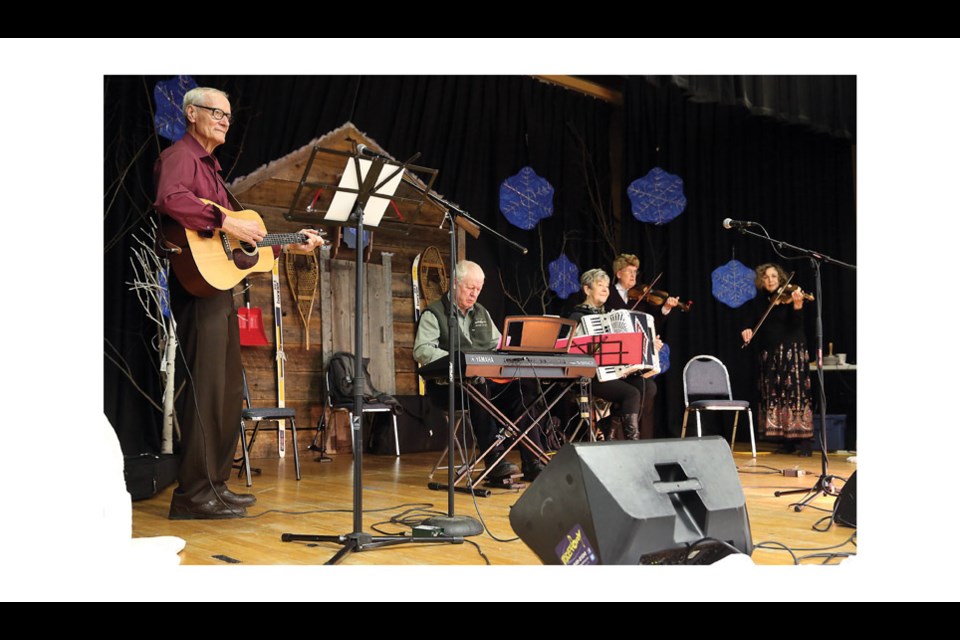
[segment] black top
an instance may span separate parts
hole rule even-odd
[[[582,302],[573,308],[573,310],[568,314],[568,318],[579,323],[580,318],[585,315],[600,314],[607,313],[604,307],[597,308],[590,305],[585,302]]]
[[[780,304],[774,306],[750,343],[760,350],[767,350],[779,344],[806,343],[803,319],[803,309],[795,310],[792,303]],[[747,307],[747,321],[750,325],[743,329],[752,329],[763,315],[770,303],[771,296],[761,292]]]
[[[660,305],[655,305],[645,300],[636,306],[633,310],[651,315],[654,319],[655,328],[659,335],[661,327],[676,310],[672,310],[670,314],[664,315]],[[608,310],[631,309],[634,303],[632,301],[624,302],[614,284],[610,285],[610,294],[605,305]]]

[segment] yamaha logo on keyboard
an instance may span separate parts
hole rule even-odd
[[[470,354],[469,363],[474,364],[483,363],[494,364],[495,360],[493,356],[484,355],[478,354]]]

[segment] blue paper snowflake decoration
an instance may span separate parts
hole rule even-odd
[[[656,375],[664,374],[670,367],[670,349],[668,343],[664,343],[659,353],[660,374]]]
[[[159,269],[158,268],[157,277],[160,288],[159,303],[161,315],[166,318],[170,318],[171,314],[170,299],[168,277],[168,267]]]
[[[549,287],[553,291],[562,299],[566,299],[572,294],[581,290],[579,279],[580,276],[578,268],[569,260],[565,254],[561,254],[557,259],[553,261],[548,265],[549,271]]]
[[[517,174],[506,179],[500,185],[500,210],[509,222],[522,229],[529,230],[535,227],[541,219],[552,216],[554,188],[547,180],[537,175],[531,167],[523,167]]]
[[[754,270],[753,270],[734,259],[712,272],[712,292],[714,297],[721,302],[732,308],[737,308],[755,297],[757,293]]]
[[[683,189],[683,180],[678,176],[669,173],[655,166],[647,175],[632,182],[627,189],[632,208],[633,216],[639,221],[662,225],[668,223],[682,213],[686,206],[687,202]]]
[[[156,104],[155,125],[158,134],[174,142],[180,139],[186,133],[186,123],[182,111],[183,95],[198,85],[190,76],[177,76],[165,81],[158,81],[154,88],[154,99]]]
[[[343,230],[343,240],[347,246],[352,249],[356,249],[356,229],[349,227],[345,227]],[[363,247],[365,248],[369,243],[369,231],[363,231]]]

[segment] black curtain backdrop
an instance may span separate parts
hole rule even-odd
[[[558,256],[565,232],[576,231],[567,241],[566,252],[582,270],[600,262],[592,209],[585,187],[584,147],[588,153],[605,196],[609,197],[609,104],[526,77],[351,77],[194,77],[199,85],[217,87],[229,93],[235,120],[226,143],[216,151],[228,182],[288,153],[349,120],[401,160],[421,151],[417,164],[439,169],[435,189],[487,224],[532,249],[526,257],[505,248],[490,234],[468,240],[467,255],[484,266],[488,281],[480,300],[497,318],[520,310],[502,297],[499,274],[501,265],[510,282],[520,273],[519,287],[543,286],[536,276],[541,272],[540,232],[547,263]],[[125,455],[159,451],[160,414],[138,391],[115,363],[127,363],[132,379],[152,398],[161,398],[157,356],[150,346],[155,330],[126,284],[134,278],[130,266],[131,236],[151,215],[153,162],[168,142],[154,137],[152,91],[158,77],[106,77],[104,85],[105,121],[104,314],[105,358],[104,411],[119,434]],[[499,184],[528,164],[555,186],[555,215],[530,232],[512,227],[499,212]],[[527,309],[539,313],[541,306]]]
[[[683,411],[682,368],[690,358],[701,353],[717,356],[729,367],[735,398],[757,400],[755,363],[752,348],[741,349],[740,329],[751,324],[740,310],[732,309],[712,297],[711,271],[734,258],[751,268],[770,260],[798,273],[793,281],[812,293],[815,283],[809,260],[786,260],[776,255],[768,243],[721,227],[723,218],[761,222],[772,237],[856,265],[856,226],[853,141],[818,133],[805,126],[784,124],[776,119],[753,116],[745,107],[693,102],[681,88],[672,83],[630,78],[625,80],[625,156],[623,182],[625,187],[657,166],[684,179],[687,208],[679,217],[661,227],[634,220],[624,191],[623,250],[639,255],[645,283],[662,271],[664,275],[657,287],[694,302],[691,313],[675,315],[665,326],[664,337],[671,348],[671,369],[659,378],[658,413],[667,433],[679,434]],[[834,351],[848,353],[848,361],[856,363],[856,273],[840,267],[822,266],[824,350],[833,341]],[[815,308],[806,304],[808,347],[815,351]],[[851,93],[854,80],[848,77],[845,96]]]
[[[802,124],[814,130],[853,140],[856,136],[856,76],[655,76],[646,78],[651,84],[664,87],[671,84],[684,90],[684,95],[694,102],[717,103],[728,106],[739,105],[755,115],[767,116],[792,124]]]
[[[197,77],[196,82],[228,91],[236,118],[226,143],[217,151],[228,182],[288,153],[349,120],[400,160],[422,151],[418,164],[440,170],[434,188],[487,224],[531,250],[526,257],[498,242],[490,233],[468,241],[467,255],[484,267],[488,279],[480,300],[497,319],[521,309],[501,292],[500,274],[513,294],[528,298],[525,311],[558,313],[578,296],[563,301],[535,294],[544,287],[540,271],[563,250],[581,270],[610,266],[613,250],[597,230],[598,209],[587,185],[600,195],[604,215],[610,215],[611,129],[617,116],[609,104],[526,77],[441,76]],[[624,81],[623,155],[611,164],[623,166],[623,216],[618,250],[639,254],[646,279],[664,271],[661,287],[695,303],[691,313],[674,316],[663,333],[672,350],[672,368],[659,379],[658,415],[663,433],[678,433],[682,415],[682,366],[693,354],[715,354],[728,365],[737,397],[754,397],[753,352],[739,349],[743,318],[711,296],[711,271],[734,257],[750,267],[771,259],[799,272],[794,280],[810,291],[814,285],[809,263],[783,261],[765,243],[720,228],[723,217],[762,222],[773,237],[855,263],[856,231],[852,140],[753,115],[743,105],[693,101],[677,83],[626,77]],[[130,263],[132,235],[149,217],[153,195],[152,166],[167,141],[154,137],[152,91],[156,81],[167,77],[105,77],[104,351],[105,355],[104,411],[118,432],[125,455],[159,451],[160,413],[137,390],[137,385],[159,404],[159,357],[150,346],[155,330],[127,285],[133,278]],[[657,165],[684,178],[688,206],[682,216],[659,228],[632,219],[625,186]],[[499,184],[527,164],[555,187],[554,214],[531,231],[516,229],[499,212]],[[856,279],[853,273],[827,264],[823,270],[824,336],[856,363]],[[808,338],[813,349],[813,306],[808,307]],[[116,363],[128,367],[133,384]]]

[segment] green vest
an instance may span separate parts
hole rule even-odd
[[[469,328],[469,336],[464,335],[458,320],[457,329],[460,333],[460,339],[459,348],[463,350],[478,351],[487,351],[494,350],[499,339],[494,337],[493,330],[493,321],[488,311],[477,302],[471,311],[472,319]],[[450,310],[449,296],[445,296],[429,305],[425,311],[431,312],[438,318],[439,332],[438,348],[450,351],[450,339],[448,321]]]

